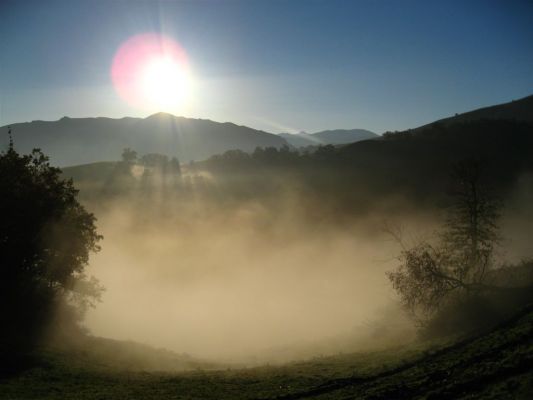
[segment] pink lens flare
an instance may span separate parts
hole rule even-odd
[[[143,33],[130,38],[119,47],[113,59],[111,70],[111,78],[116,91],[124,100],[133,106],[142,109],[150,106],[146,97],[145,89],[143,86],[144,75],[146,70],[154,60],[167,60],[173,64],[178,66],[183,71],[189,71],[189,63],[188,58],[184,50],[176,41],[169,37],[161,34],[153,33]]]

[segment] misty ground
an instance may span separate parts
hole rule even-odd
[[[144,356],[137,359],[131,355],[134,345],[94,338],[80,348],[49,347],[35,354],[35,362],[29,361],[26,369],[14,376],[0,381],[0,399],[93,399],[116,398],[163,399],[298,399],[303,398],[330,399],[458,399],[469,398],[492,399],[527,399],[533,388],[533,310],[530,305],[492,331],[452,342],[439,341],[426,342],[379,351],[320,357],[303,362],[294,362],[279,366],[266,366],[244,369],[228,365],[202,364],[191,359],[185,359],[188,365],[184,364],[184,357],[169,353],[164,356],[159,352],[145,348],[136,350]],[[152,351],[158,360],[167,359],[167,372],[157,372],[157,366],[146,364],[147,355]],[[125,354],[119,350],[131,346]],[[190,371],[175,372],[184,367]]]

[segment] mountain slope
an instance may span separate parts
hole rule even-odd
[[[442,119],[429,124],[424,125],[415,129],[416,130],[422,130],[436,124],[445,126],[461,122],[487,119],[490,120],[502,120],[504,119],[518,121],[533,124],[533,94],[524,98],[506,103],[496,105],[482,108],[456,115],[452,117]]]
[[[375,187],[380,194],[397,190],[424,198],[430,199],[432,193],[442,193],[449,182],[452,166],[459,161],[467,159],[481,160],[495,190],[502,190],[501,194],[513,187],[520,177],[533,173],[533,95],[521,100],[477,110],[444,120],[437,121],[418,128],[396,133],[387,133],[377,140],[365,141],[350,144],[339,149],[337,157],[345,168],[355,171],[360,178],[358,184],[368,188]]]
[[[207,158],[212,155],[234,149],[252,151],[257,147],[281,147],[288,144],[283,138],[273,134],[230,123],[220,123],[207,120],[176,117],[169,114],[160,113],[144,118],[124,118],[120,119],[102,118],[63,118],[57,121],[36,121],[11,125],[16,149],[24,153],[34,148],[40,148],[50,157],[53,164],[64,166],[119,159],[123,149],[128,146],[141,154],[152,153],[161,153],[170,156],[177,156],[180,161],[199,160]],[[0,148],[7,147],[7,125],[0,129]]]

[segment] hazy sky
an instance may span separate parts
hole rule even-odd
[[[378,132],[413,127],[459,112],[516,99],[533,93],[533,1],[388,1],[382,0],[354,1],[122,1],[116,0],[56,1],[0,0],[0,125],[37,119],[54,120],[64,116],[146,116],[155,110],[132,108],[114,92],[110,76],[111,61],[120,45],[134,35],[147,32],[162,32],[178,41],[188,54],[194,77],[194,88],[190,103],[175,114],[238,123],[273,132],[362,127]]]

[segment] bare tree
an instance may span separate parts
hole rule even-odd
[[[455,166],[452,174],[453,186],[451,194],[454,200],[450,205],[445,229],[442,240],[447,245],[446,249],[457,269],[453,273],[460,281],[474,285],[482,284],[485,280],[487,270],[493,261],[494,248],[499,242],[499,229],[497,224],[502,206],[500,200],[491,193],[489,185],[485,182],[486,177],[482,163],[474,160],[468,160],[460,163]]]
[[[426,321],[450,299],[459,294],[472,294],[490,288],[486,284],[487,271],[494,263],[494,249],[498,242],[498,221],[502,203],[492,194],[484,180],[482,163],[471,160],[458,163],[452,172],[453,186],[451,193],[453,200],[449,207],[446,223],[437,244],[432,244],[427,241],[422,241],[409,248],[402,243],[402,251],[399,258],[400,264],[396,270],[387,274],[394,288],[399,294],[403,304],[420,323]]]

